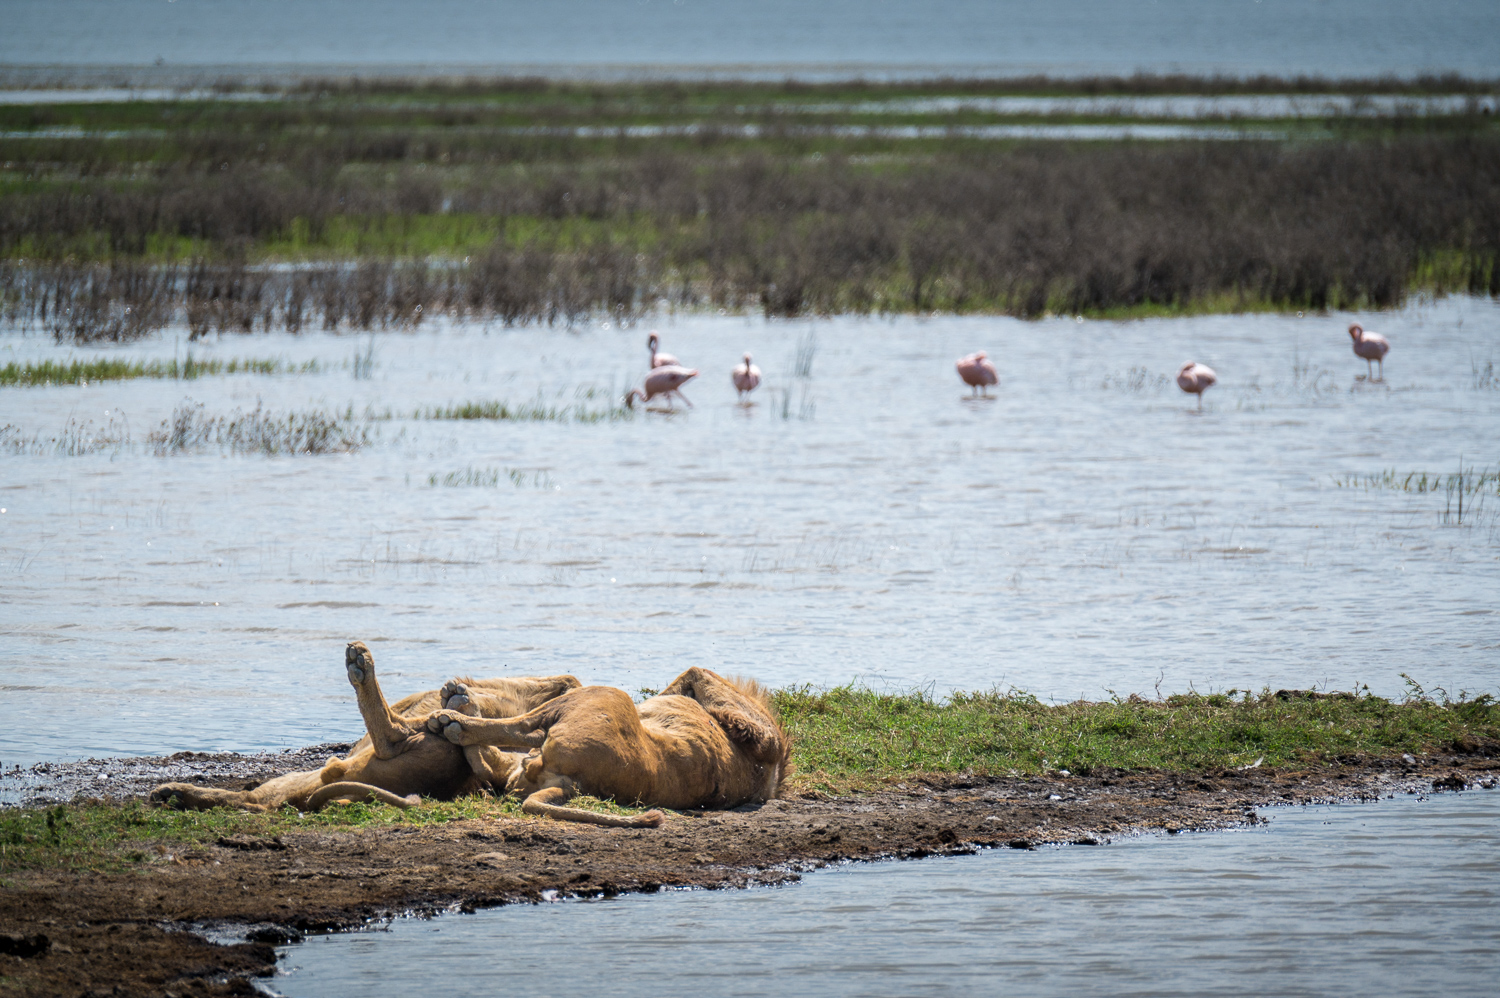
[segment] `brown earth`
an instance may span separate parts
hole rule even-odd
[[[676,887],[724,888],[794,881],[802,871],[838,861],[969,853],[988,847],[1095,846],[1132,834],[1213,830],[1260,822],[1253,808],[1496,785],[1500,760],[1442,756],[1284,770],[1223,770],[1194,774],[1097,772],[1087,777],[985,778],[921,774],[866,795],[832,798],[816,794],[731,811],[671,816],[660,830],[615,829],[530,818],[295,833],[272,839],[241,838],[178,848],[142,870],[116,874],[20,873],[0,888],[0,995],[225,995],[257,993],[251,979],[272,974],[278,957],[272,945],[403,915]],[[235,786],[247,773],[268,768],[264,757],[200,756],[200,781]],[[29,800],[57,799],[87,764],[151,775],[145,760],[107,760],[58,768],[61,789],[32,781]],[[191,768],[194,758],[163,761]]]

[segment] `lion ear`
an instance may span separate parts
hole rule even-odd
[[[765,755],[776,755],[777,745],[776,735],[765,725],[756,721],[739,711],[719,709],[710,711],[711,716],[722,726],[731,741],[743,747],[757,760],[762,760]]]

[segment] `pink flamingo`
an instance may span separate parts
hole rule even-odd
[[[1193,361],[1189,361],[1184,363],[1177,373],[1176,380],[1178,385],[1184,392],[1197,395],[1198,401],[1198,407],[1201,412],[1202,405],[1202,394],[1207,388],[1216,384],[1217,378],[1216,372],[1205,365]]]
[[[692,409],[692,403],[679,391],[680,387],[699,373],[697,369],[689,369],[676,365],[668,365],[655,368],[644,380],[644,392],[634,388],[626,395],[624,400],[627,407],[633,408],[635,398],[640,398],[643,403],[649,403],[657,394],[666,397],[670,409],[672,406],[672,395],[680,398]]]
[[[733,368],[732,373],[732,380],[741,398],[753,391],[759,385],[761,378],[761,369],[752,363],[751,353],[744,353],[743,363]]]
[[[652,369],[668,366],[680,366],[679,359],[674,355],[658,352],[659,339],[654,331],[648,336],[648,347],[651,352],[651,365]]]
[[[1375,380],[1374,371],[1370,366],[1371,361],[1380,363],[1380,376],[1378,380],[1383,381],[1383,358],[1390,348],[1390,342],[1380,334],[1365,331],[1358,323],[1349,325],[1349,333],[1353,341],[1353,352],[1359,357],[1367,360],[1367,368],[1370,380]]]
[[[958,360],[955,366],[963,382],[973,388],[976,395],[982,391],[987,398],[987,386],[998,384],[998,376],[994,364],[988,360],[986,351],[979,351]]]

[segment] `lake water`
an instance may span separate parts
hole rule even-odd
[[[1367,383],[1344,328],[1354,316],[1245,315],[1118,322],[967,317],[777,321],[718,315],[662,316],[635,328],[535,329],[432,324],[413,334],[235,336],[190,346],[195,359],[270,358],[321,365],[318,373],[0,389],[0,424],[13,440],[127,429],[133,443],[81,456],[0,451],[0,759],[5,763],[196,749],[271,749],[355,736],[362,730],[341,665],[346,640],[369,640],[392,695],[435,686],[452,674],[576,674],[585,682],[656,689],[693,664],[778,685],[864,683],[883,690],[1023,688],[1047,699],[1320,685],[1400,696],[1406,671],[1430,688],[1500,692],[1500,498],[1468,495],[1461,521],[1451,495],[1339,486],[1340,477],[1500,468],[1500,305],[1457,298],[1358,319],[1392,339],[1385,383]],[[303,457],[151,453],[142,441],[187,400],[211,413],[393,410],[360,453]],[[411,420],[418,407],[501,400],[603,408],[645,372],[647,329],[703,374],[684,389],[697,408],[612,423]],[[110,349],[59,347],[43,335],[0,334],[0,363],[75,357],[170,358],[189,352],[184,333]],[[1001,382],[991,400],[972,400],[952,369],[955,357],[982,348],[997,360]],[[1190,357],[1219,371],[1201,414],[1169,378]],[[752,406],[738,405],[728,371],[748,349],[767,374]],[[356,381],[353,360],[369,351],[372,377]],[[89,724],[27,721],[70,716],[83,705]],[[443,485],[473,473],[488,486]]]
[[[1500,6],[1486,0],[1123,0],[947,0],[940,4],[910,0],[569,0],[560,3],[496,0],[8,0],[0,40],[0,66],[161,67],[129,74],[138,81],[207,81],[217,73],[284,74],[338,68],[367,72],[487,72],[606,77],[647,75],[803,77],[1133,73],[1139,71],[1370,77],[1444,70],[1491,78],[1500,68]],[[114,86],[112,69],[93,78],[86,70],[61,76]]]
[[[444,996],[481,996],[541,974],[547,988],[564,978],[570,991],[618,995],[967,995],[982,994],[1154,996],[1491,996],[1494,992],[1494,961],[1500,928],[1500,792],[1476,791],[1431,799],[1265,810],[1270,824],[1242,831],[1126,839],[1100,848],[1070,847],[837,867],[810,874],[798,886],[742,891],[692,892],[507,907],[428,920],[398,920],[386,930],[322,937],[283,949],[285,973],[267,983],[286,995],[337,998],[415,991],[439,978]],[[525,955],[557,954],[561,947],[567,962]]]

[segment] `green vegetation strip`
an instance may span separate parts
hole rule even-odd
[[[594,423],[627,420],[633,417],[632,410],[617,403],[609,403],[604,408],[590,406],[584,401],[563,405],[551,404],[540,398],[527,402],[487,401],[471,401],[447,406],[429,407],[415,410],[412,418],[422,420],[552,422]],[[597,392],[590,391],[587,397],[592,398]]]
[[[85,385],[91,382],[125,380],[141,378],[187,380],[208,376],[247,374],[316,373],[319,368],[315,360],[296,365],[272,359],[195,360],[190,353],[184,361],[130,361],[102,358],[84,361],[58,362],[50,360],[20,364],[12,362],[0,369],[0,386]]]
[[[290,808],[264,815],[220,808],[207,811],[174,811],[133,801],[123,805],[99,801],[41,809],[0,809],[0,887],[7,886],[4,873],[40,869],[70,869],[108,872],[191,859],[193,851],[228,836],[245,836],[272,839],[284,833],[332,828],[345,830],[401,824],[411,827],[439,825],[458,820],[522,816],[518,800],[476,795],[450,802],[426,800],[421,807],[405,810],[382,804],[333,804],[315,813],[301,814]],[[580,796],[569,805],[610,814],[635,814],[645,810],[623,808],[611,802]]]
[[[1161,702],[1134,698],[1051,706],[1025,693],[959,693],[942,702],[921,693],[885,695],[853,688],[779,690],[774,698],[784,724],[796,739],[797,781],[841,792],[919,771],[1005,775],[1065,769],[1080,776],[1099,768],[1189,771],[1260,764],[1270,766],[1470,748],[1500,740],[1500,703],[1489,695],[1438,702],[1420,693],[1402,704],[1363,694],[1283,698],[1271,692],[1173,696]]]
[[[774,703],[795,742],[792,791],[857,792],[918,773],[1031,774],[1065,769],[1080,776],[1098,769],[1200,771],[1231,767],[1309,765],[1429,752],[1469,752],[1500,741],[1500,702],[1489,695],[1433,698],[1414,684],[1405,703],[1355,693],[1323,696],[1237,693],[1175,696],[1158,701],[1135,697],[1052,706],[1022,692],[958,694],[941,701],[919,692],[892,696],[854,688],[779,690]],[[520,816],[515,799],[474,796],[451,802],[429,801],[407,812],[384,805],[335,805],[316,813],[175,812],[134,802],[124,805],[100,803],[0,811],[0,873],[57,868],[114,870],[190,858],[193,850],[227,835],[273,836],[306,829],[436,825],[457,820]],[[637,813],[608,802],[584,799],[574,804],[615,813]]]

